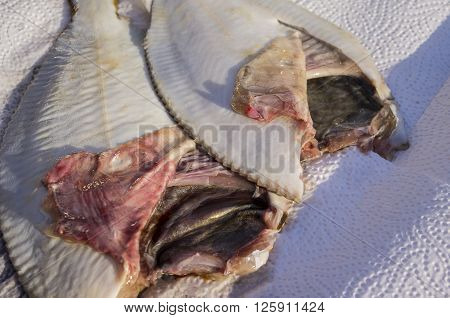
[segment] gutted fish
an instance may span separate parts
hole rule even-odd
[[[53,216],[54,222],[47,232],[68,242],[85,244],[97,251],[110,256],[122,267],[127,276],[127,283],[121,291],[121,295],[135,295],[142,288],[153,284],[162,275],[212,275],[216,276],[246,274],[254,271],[265,264],[286,211],[270,205],[270,198],[266,191],[236,174],[228,170],[205,154],[193,149],[193,141],[188,138],[176,127],[161,129],[101,153],[80,152],[68,155],[58,161],[42,180],[49,191],[44,208]]]
[[[299,131],[310,126],[309,133],[303,135],[302,150],[302,159],[309,159],[317,157],[324,152],[334,152],[350,145],[357,145],[364,151],[373,150],[386,158],[391,158],[394,151],[406,146],[406,143],[394,144],[388,142],[397,125],[395,106],[391,100],[383,101],[372,84],[365,76],[363,71],[352,61],[330,45],[304,32],[297,31],[295,36],[290,35],[273,40],[264,50],[241,68],[236,77],[235,89],[233,93],[232,106],[235,111],[254,119],[265,121],[269,121],[276,116],[288,116],[296,119],[304,126],[299,126]],[[307,101],[292,96],[305,96]],[[302,78],[303,85],[299,87],[299,78]]]
[[[372,149],[389,159],[394,151],[405,147],[407,143],[402,121],[390,91],[368,53],[353,36],[302,8],[288,1],[248,0],[242,1],[234,0],[221,2],[206,0],[192,2],[155,0],[153,4],[152,21],[147,37],[147,54],[156,86],[174,117],[218,160],[241,174],[249,176],[270,190],[292,199],[299,199],[302,195],[293,192],[293,179],[301,174],[301,168],[292,164],[275,175],[270,166],[258,166],[257,171],[261,174],[254,175],[255,168],[239,161],[244,151],[250,156],[271,157],[272,162],[278,159],[272,154],[294,155],[303,159],[315,158],[325,152],[332,152],[350,145],[357,145],[364,150]],[[290,151],[281,143],[272,148],[247,147],[237,140],[246,134],[248,124],[261,129],[283,126],[286,133],[294,138],[287,139]],[[214,140],[204,133],[205,124],[220,127],[235,126],[238,138],[218,135]],[[253,124],[232,114],[233,110],[251,120]],[[292,154],[297,149],[300,154]]]
[[[156,284],[160,278],[168,276],[207,275],[216,279],[253,272],[265,264],[291,202],[273,194],[224,167],[208,155],[196,149],[195,142],[184,134],[175,124],[152,90],[140,44],[144,34],[117,16],[113,1],[81,1],[71,24],[58,40],[22,100],[8,127],[0,153],[0,224],[12,261],[27,292],[32,296],[49,297],[76,297],[136,296],[143,288]]]
[[[137,44],[144,35],[129,27],[127,20],[117,18],[113,1],[79,1],[79,8],[68,28],[62,33],[49,53],[34,80],[24,95],[6,130],[0,152],[0,226],[12,261],[27,292],[33,296],[96,297],[116,296],[126,282],[127,274],[116,260],[106,254],[97,252],[87,245],[70,243],[58,237],[47,235],[54,218],[42,204],[48,193],[41,181],[59,159],[75,152],[86,152],[86,157],[82,161],[88,160],[91,153],[101,152],[159,129],[175,126],[153,92],[147,73],[142,49]],[[47,184],[55,183],[55,192],[59,186],[66,187],[66,183],[49,178]],[[57,204],[75,204],[58,197]],[[64,168],[70,173],[71,164]],[[61,222],[61,230],[68,224]],[[81,162],[73,162],[78,166]]]

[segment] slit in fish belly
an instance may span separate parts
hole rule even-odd
[[[383,101],[378,97],[376,89],[355,63],[334,47],[315,38],[304,31],[288,31],[288,35],[276,38],[237,72],[231,106],[235,111],[255,120],[268,122],[277,117],[289,117],[298,122],[296,134],[301,147],[301,160],[315,159],[325,152],[334,152],[349,146],[357,146],[364,152],[373,150],[387,159],[391,158],[393,150],[388,139],[396,128],[398,119],[392,109],[392,100]]]
[[[55,218],[51,234],[73,243],[81,243],[110,256],[123,266],[129,278],[129,285],[142,287],[150,284],[163,275],[214,275],[245,274],[256,270],[266,262],[268,253],[272,248],[285,211],[271,206],[267,192],[244,178],[228,170],[207,155],[195,149],[195,143],[189,139],[176,127],[162,129],[98,154],[86,152],[80,152],[61,158],[42,180],[48,191],[48,196],[44,203],[45,208]]]

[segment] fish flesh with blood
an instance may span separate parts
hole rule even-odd
[[[241,68],[238,73],[231,103],[232,108],[237,112],[256,120],[268,122],[278,116],[289,116],[298,122],[298,130],[303,131],[302,140],[300,140],[302,156],[309,158],[318,156],[317,142],[314,138],[316,132],[313,127],[313,123],[308,106],[305,58],[302,48],[302,43],[299,32],[293,32],[287,36],[274,39],[263,52]]]
[[[113,1],[79,1],[79,7],[70,24],[59,37],[43,62],[39,71],[25,93],[7,128],[0,151],[0,225],[12,262],[27,293],[32,296],[47,297],[116,297],[128,280],[127,267],[108,254],[99,252],[88,245],[75,243],[74,237],[66,241],[50,230],[59,214],[46,212],[53,207],[46,198],[49,192],[42,184],[43,178],[51,172],[61,173],[70,171],[71,165],[64,165],[60,172],[53,170],[59,159],[69,161],[66,156],[76,153],[78,157],[92,158],[94,154],[101,153],[142,136],[164,128],[177,129],[154,93],[148,77],[142,49],[138,44],[142,40],[144,33],[130,27],[127,21],[117,17]],[[55,190],[69,190],[64,179],[54,184]],[[61,197],[54,201],[62,206],[67,202]],[[78,215],[78,211],[61,210],[62,213]],[[58,179],[46,178],[45,182],[48,186]],[[191,140],[190,147],[196,147]],[[117,255],[127,255],[118,251]],[[104,179],[94,180],[101,183]],[[76,227],[70,230],[76,233]],[[68,223],[60,222],[62,226]]]
[[[87,152],[81,152],[69,155],[60,160],[48,173],[43,181],[49,192],[47,204],[56,221],[53,227],[54,234],[71,241],[86,243],[98,251],[108,254],[127,267],[127,271],[133,274],[138,273],[140,264],[139,249],[140,234],[164,192],[168,182],[175,174],[178,162],[185,152],[192,149],[192,143],[184,137],[182,133],[175,128],[166,128],[98,154]]]

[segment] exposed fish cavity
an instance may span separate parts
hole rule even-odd
[[[188,275],[216,276],[245,274],[255,271],[266,262],[269,252],[272,248],[285,210],[271,206],[268,192],[225,168],[206,154],[194,148],[192,142],[176,127],[159,130],[101,153],[79,152],[64,157],[48,172],[43,181],[48,190],[45,209],[54,216],[55,221],[49,232],[70,242],[86,244],[96,250],[112,257],[121,265],[129,278],[121,293],[125,296],[152,284],[163,275],[183,276]]]
[[[304,30],[296,30],[288,26],[286,27],[296,31],[288,31],[286,36],[281,36],[274,39],[246,64],[242,66],[237,74],[231,105],[235,111],[258,121],[269,122],[277,117],[290,117],[299,123],[297,129],[301,147],[301,156],[303,160],[315,159],[325,152],[334,152],[349,146],[357,146],[364,152],[373,150],[386,159],[391,159],[395,150],[403,148],[405,144],[398,145],[390,143],[389,139],[398,125],[398,119],[391,107],[392,100],[383,101],[378,94],[374,85],[355,62],[351,60],[336,48],[309,34]]]

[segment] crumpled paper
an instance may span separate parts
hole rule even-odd
[[[265,297],[448,297],[450,293],[449,213],[450,145],[448,141],[450,117],[450,17],[450,4],[445,0],[412,0],[390,1],[333,0],[321,1],[302,0],[298,3],[356,35],[373,56],[398,102],[405,120],[411,143],[410,149],[400,153],[395,161],[389,163],[373,153],[365,155],[353,148],[328,156],[306,166],[307,197],[281,234],[266,266],[256,273],[243,278],[233,286],[226,286],[213,295]],[[25,4],[18,0],[0,4],[0,13],[2,17],[0,58],[0,103],[4,106],[2,128],[19,100],[11,95],[20,95],[29,79],[31,70],[50,46],[54,37],[66,23],[70,15],[64,1],[29,1]],[[44,26],[51,33],[46,35],[23,18],[14,18],[9,7],[15,8],[22,15]],[[0,296],[3,287],[0,273]],[[0,256],[0,270],[3,265]],[[137,3],[141,0],[128,1]]]

